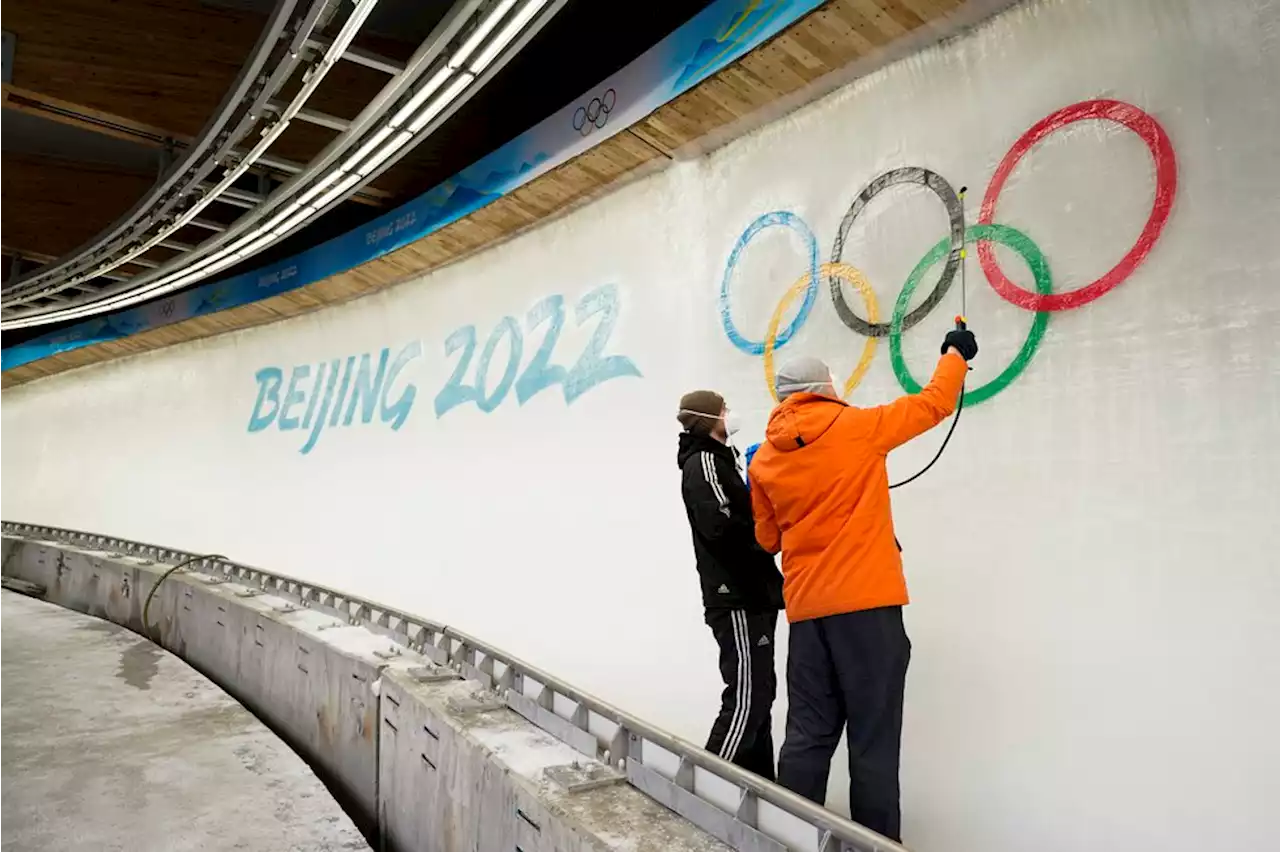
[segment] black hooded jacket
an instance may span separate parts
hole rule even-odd
[[[772,557],[756,543],[749,492],[737,468],[735,450],[710,437],[684,432],[679,435],[678,462],[682,470],[682,493],[691,528],[695,554],[705,607],[777,611],[783,607],[782,577]]]

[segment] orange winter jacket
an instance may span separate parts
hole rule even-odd
[[[891,515],[886,462],[888,452],[940,423],[953,411],[968,368],[962,356],[952,352],[942,357],[929,384],[919,392],[880,407],[861,409],[822,395],[801,392],[790,397],[772,411],[764,441],[752,460],[749,472],[757,541],[768,553],[783,553],[784,596],[788,621],[793,622],[885,606],[908,604],[908,595]]]

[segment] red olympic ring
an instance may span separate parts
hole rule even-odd
[[[1135,106],[1120,101],[1099,99],[1077,103],[1050,114],[1031,127],[1011,148],[997,168],[986,191],[980,213],[979,224],[990,225],[994,222],[996,201],[1007,179],[1023,156],[1046,136],[1074,122],[1092,119],[1105,119],[1121,124],[1136,133],[1150,149],[1156,168],[1156,191],[1151,215],[1134,245],[1116,266],[1092,283],[1082,288],[1062,293],[1038,294],[1019,287],[1000,271],[991,243],[987,241],[980,242],[977,249],[981,267],[994,290],[1008,302],[1031,311],[1057,311],[1079,307],[1098,298],[1125,280],[1151,251],[1170,215],[1177,186],[1177,167],[1171,140],[1153,117]]]

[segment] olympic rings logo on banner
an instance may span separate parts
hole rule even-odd
[[[866,339],[856,365],[842,385],[842,396],[847,398],[865,376],[881,338],[888,337],[892,369],[904,392],[920,392],[921,384],[909,371],[902,353],[902,334],[923,320],[945,298],[965,257],[965,244],[975,244],[982,273],[998,296],[1035,314],[1028,336],[1011,363],[996,377],[980,387],[966,391],[965,406],[981,403],[1002,391],[1027,367],[1043,340],[1051,313],[1088,305],[1126,280],[1151,252],[1169,218],[1177,188],[1177,164],[1170,138],[1154,118],[1135,106],[1120,101],[1099,99],[1073,104],[1044,117],[1024,133],[1000,161],[985,192],[977,224],[966,229],[961,199],[944,177],[922,167],[900,167],[878,176],[862,189],[839,224],[830,262],[820,264],[817,239],[808,224],[796,214],[781,210],[762,214],[747,226],[732,249],[720,284],[719,305],[722,327],[731,343],[746,354],[763,356],[766,384],[776,401],[774,356],[804,325],[817,300],[821,279],[825,277],[833,306],[843,325]],[[1053,293],[1049,265],[1038,246],[1025,232],[994,222],[998,198],[1011,173],[1033,147],[1055,131],[1084,120],[1108,120],[1133,131],[1148,147],[1155,167],[1155,197],[1151,212],[1136,242],[1113,268],[1091,283],[1070,292]],[[896,300],[888,323],[882,321],[875,293],[861,271],[843,260],[846,240],[853,223],[866,206],[886,188],[904,184],[922,185],[937,197],[949,218],[949,234],[932,247],[909,274]],[[795,232],[804,241],[807,271],[788,287],[772,314],[763,340],[748,340],[733,323],[729,298],[733,274],[747,246],[761,231],[779,226]],[[1004,245],[1019,255],[1032,273],[1034,292],[1021,288],[1004,274],[997,262],[992,243]],[[943,262],[942,273],[934,287],[918,307],[908,313],[908,305],[926,271]],[[867,318],[860,317],[844,297],[845,282],[859,292]],[[792,322],[781,328],[786,312],[802,298]]]
[[[584,106],[578,107],[572,118],[572,124],[575,130],[585,137],[595,129],[602,129],[606,124],[616,103],[616,91],[612,88],[608,88],[600,97],[594,97]]]

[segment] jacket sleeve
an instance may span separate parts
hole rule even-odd
[[[726,476],[737,479],[737,471],[709,452],[700,452],[686,460],[683,470],[683,494],[697,532],[709,540],[719,540],[734,534],[750,537],[752,525],[751,517],[741,517],[742,511],[731,511],[728,494],[724,486]]]
[[[781,549],[781,533],[777,523],[774,507],[763,489],[758,482],[750,483],[750,491],[754,518],[755,537],[758,544],[769,554],[777,554]],[[752,477],[748,471],[748,482]]]
[[[966,361],[957,353],[948,353],[940,359],[929,383],[920,392],[902,397],[891,403],[871,410],[875,417],[871,437],[872,443],[880,453],[886,453],[927,431],[946,419],[956,409],[957,399],[968,370]]]

